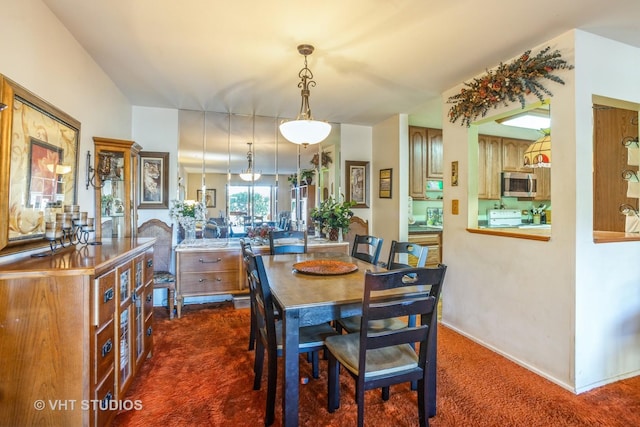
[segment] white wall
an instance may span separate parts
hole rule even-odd
[[[575,363],[576,389],[583,390],[618,379],[640,374],[640,269],[637,264],[640,257],[640,242],[594,244],[591,231],[593,226],[593,193],[592,167],[593,161],[592,138],[592,94],[640,104],[640,86],[638,82],[638,71],[640,67],[640,49],[576,30],[576,57],[575,84],[576,107],[575,118],[576,128],[575,149],[577,187],[576,192],[576,215],[575,219],[576,239],[576,354]],[[556,220],[556,209],[554,209],[554,225]]]
[[[408,236],[408,177],[408,116],[403,113],[388,119],[374,126],[373,131],[371,174],[373,179],[372,192],[372,212],[374,212],[373,220],[370,224],[370,233],[384,239],[380,260],[387,260],[392,240],[406,240]],[[392,199],[379,199],[379,170],[392,168]]]
[[[448,121],[447,111],[443,111],[443,126],[445,177],[450,177],[450,162],[458,160],[461,174],[458,187],[451,187],[449,179],[445,179],[443,262],[449,266],[443,293],[443,322],[453,328],[572,391],[579,392],[638,372],[640,361],[638,314],[640,307],[637,284],[640,280],[640,270],[629,260],[638,258],[638,243],[594,245],[592,227],[592,136],[591,85],[598,81],[608,96],[630,95],[629,91],[610,91],[610,87],[637,87],[637,78],[611,71],[614,67],[630,70],[632,61],[637,70],[638,49],[623,49],[604,40],[600,49],[591,45],[591,37],[579,32],[569,32],[533,49],[533,54],[547,46],[557,49],[576,69],[555,72],[565,80],[565,86],[545,80],[545,85],[553,92],[551,112],[553,131],[552,199],[554,207],[551,241],[545,242],[468,233],[465,229],[477,214],[477,167],[477,149],[473,126],[469,129]],[[460,215],[452,215],[450,207],[452,199],[460,200]],[[458,93],[463,85],[444,92],[443,100]],[[496,115],[514,108],[510,106],[489,112]],[[620,63],[615,51],[628,58]]]
[[[179,128],[178,109],[155,108],[134,106],[132,116],[132,137],[142,148],[143,152],[169,152],[168,168],[169,178],[168,199],[170,207],[170,201],[177,198],[178,154]],[[138,209],[138,226],[150,219],[157,218],[170,225],[171,221],[168,209]]]
[[[352,125],[344,124],[341,127],[341,133],[340,137],[341,141],[340,168],[341,172],[340,185],[341,189],[346,189],[348,184],[345,181],[345,161],[369,161],[370,170],[367,185],[371,202],[377,193],[374,193],[374,184],[377,191],[377,182],[373,178],[373,170],[371,162],[372,158],[372,128],[367,126]],[[371,203],[369,208],[353,208],[354,215],[367,220],[371,225],[372,215]]]
[[[81,122],[78,173],[78,202],[81,211],[95,212],[93,189],[85,189],[86,151],[93,151],[93,136],[126,139],[131,138],[131,107],[127,99],[62,25],[48,8],[39,0],[27,0],[17,1],[3,0],[0,9],[2,13],[2,23],[0,27],[0,73],[22,86],[77,120]]]

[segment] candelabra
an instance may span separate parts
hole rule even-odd
[[[43,257],[53,255],[61,250],[78,244],[85,245],[100,245],[101,241],[90,241],[90,235],[95,232],[94,218],[88,218],[87,212],[79,212],[79,205],[64,205],[64,212],[56,213],[55,221],[47,221],[45,224],[45,232],[44,239],[49,242],[50,252],[39,253],[31,256],[36,257]]]

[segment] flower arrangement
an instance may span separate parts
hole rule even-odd
[[[259,240],[258,243],[262,243],[269,240],[269,232],[275,229],[275,227],[264,224],[262,225],[254,227],[256,228],[248,227],[246,230],[247,237],[254,240]]]
[[[332,230],[342,229],[343,234],[344,233],[348,232],[351,218],[354,214],[351,209],[356,203],[352,201],[346,201],[340,202],[331,197],[321,202],[319,206],[313,208],[310,214],[312,221],[320,223],[325,233],[327,234]]]
[[[488,70],[486,74],[466,84],[460,93],[449,98],[448,103],[456,104],[448,111],[449,119],[452,123],[462,118],[461,125],[469,126],[478,116],[484,117],[490,108],[496,108],[501,102],[505,107],[509,103],[518,100],[523,108],[525,107],[525,96],[533,93],[539,100],[543,100],[544,95],[552,96],[551,92],[543,86],[539,79],[545,78],[560,84],[565,84],[561,78],[550,73],[555,70],[574,68],[562,58],[558,50],[550,52],[550,47],[545,47],[536,56],[531,56],[531,51],[527,50],[519,58],[508,64],[501,63],[494,71]]]
[[[321,163],[322,167],[328,167],[328,165],[332,163],[332,159],[329,153],[324,151],[322,152],[322,156]],[[317,153],[311,158],[310,163],[316,168],[318,168],[319,162],[319,154]]]
[[[184,229],[195,227],[195,223],[207,220],[206,219],[206,209],[203,203],[191,200],[172,200],[169,213],[171,218],[178,222]]]

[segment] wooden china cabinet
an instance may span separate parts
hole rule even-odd
[[[134,237],[136,233],[138,189],[137,184],[139,180],[139,152],[143,148],[133,141],[94,137],[95,156],[94,160],[96,175],[95,215],[96,221],[96,240],[103,238],[111,238]]]

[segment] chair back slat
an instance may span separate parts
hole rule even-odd
[[[393,240],[391,244],[391,247],[386,268],[390,270],[393,270],[401,268],[416,267],[425,267],[428,253],[428,247],[411,242],[401,242]],[[415,259],[415,265],[407,263],[400,262],[399,258],[403,254],[405,254],[408,262],[411,258]]]
[[[269,233],[269,237],[270,251],[271,255],[280,254],[286,254],[307,253],[307,244],[308,240],[306,231],[286,230],[271,230]]]
[[[378,263],[379,258],[383,242],[383,238],[379,238],[371,235],[360,235],[356,234],[351,251],[351,256],[359,259],[374,265]]]

